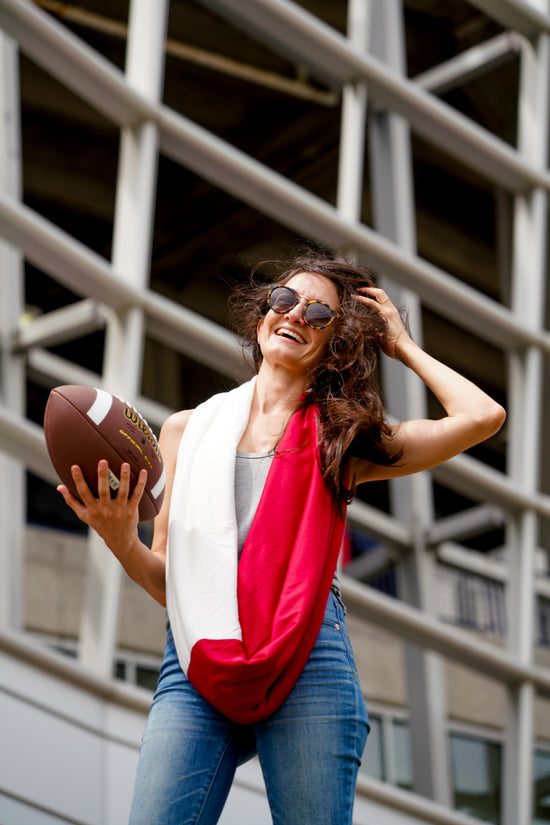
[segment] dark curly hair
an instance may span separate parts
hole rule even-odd
[[[400,453],[388,450],[388,440],[391,436],[379,390],[378,375],[379,344],[385,333],[385,324],[376,311],[352,298],[360,286],[375,286],[373,275],[365,266],[323,253],[308,250],[296,256],[273,282],[284,284],[297,274],[305,272],[324,276],[336,286],[342,314],[332,325],[325,355],[314,368],[311,374],[310,390],[302,401],[300,407],[314,404],[318,407],[320,423],[319,458],[322,473],[329,489],[338,503],[351,501],[356,490],[346,487],[345,472],[349,457],[356,455],[383,466],[393,465],[400,457]],[[257,324],[267,313],[267,285],[256,281],[257,266],[248,284],[235,290],[230,303],[235,326],[252,358],[254,367],[258,371],[263,359],[257,337]]]

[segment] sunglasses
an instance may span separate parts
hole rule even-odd
[[[329,304],[323,301],[314,299],[310,300],[306,299],[303,310],[303,318],[306,324],[315,329],[322,329],[328,327],[334,319],[339,317],[339,313],[331,308]],[[283,314],[288,312],[298,305],[304,296],[300,296],[295,290],[288,286],[272,285],[268,287],[267,306],[276,313]]]

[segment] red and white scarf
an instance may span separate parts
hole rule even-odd
[[[280,706],[297,681],[309,657],[321,625],[343,537],[344,521],[322,478],[317,456],[317,416],[313,405],[293,415],[277,448],[239,563],[234,493],[236,449],[248,421],[255,383],[255,379],[230,392],[217,395],[195,408],[180,443],[171,501],[167,563],[167,610],[181,667],[197,690],[220,711],[238,723],[251,723],[270,715]]]

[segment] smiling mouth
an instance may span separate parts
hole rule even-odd
[[[276,331],[276,335],[279,337],[283,337],[290,340],[297,342],[299,344],[306,344],[305,339],[298,333],[292,330],[281,328]]]

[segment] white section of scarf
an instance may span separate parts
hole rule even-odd
[[[186,672],[189,665],[193,645],[201,639],[219,640],[224,639],[242,640],[238,614],[237,591],[238,553],[234,490],[236,450],[249,418],[255,382],[255,378],[230,392],[216,395],[197,407],[191,415],[180,443],[170,507],[166,573],[166,594],[168,615],[181,668]]]

